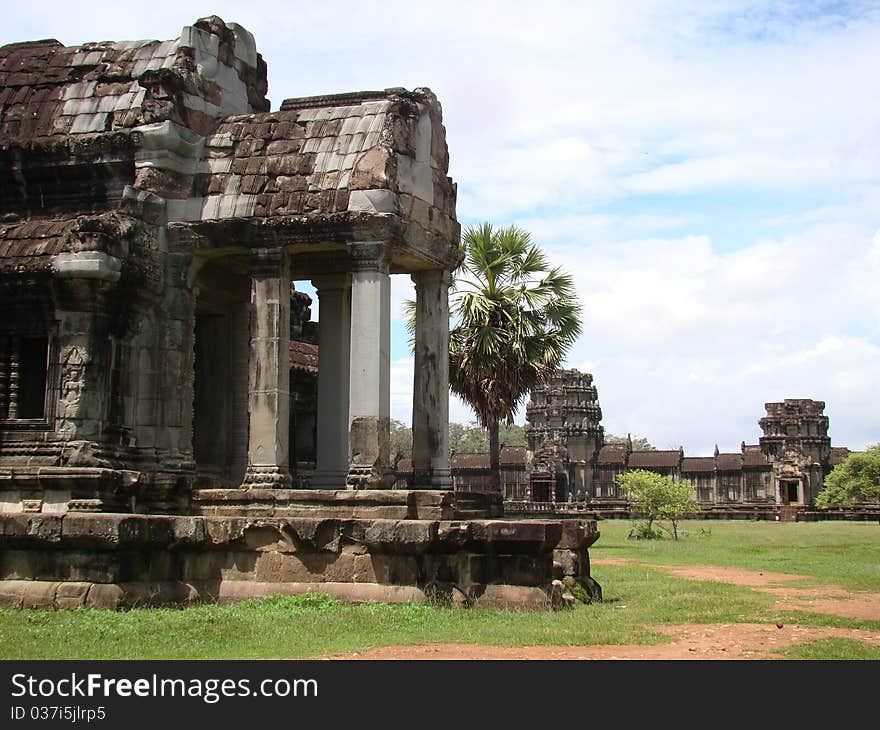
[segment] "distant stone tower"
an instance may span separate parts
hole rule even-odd
[[[764,434],[759,441],[761,451],[772,465],[772,481],[776,502],[780,504],[811,504],[822,487],[824,475],[828,472],[832,455],[831,440],[828,434],[829,418],[824,414],[825,402],[808,399],[786,399],[782,402],[764,404],[767,415],[758,422]]]
[[[545,502],[584,500],[592,491],[593,474],[595,457],[604,442],[604,431],[600,423],[602,415],[592,375],[573,369],[557,371],[542,385],[533,389],[526,411],[527,425],[527,442],[526,465],[530,501]]]

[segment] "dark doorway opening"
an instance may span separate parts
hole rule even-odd
[[[780,489],[783,504],[795,504],[799,502],[798,487],[800,483],[796,480],[786,480],[781,482]]]
[[[533,502],[550,502],[550,491],[552,483],[552,478],[550,474],[545,472],[537,472],[530,475],[531,498]]]

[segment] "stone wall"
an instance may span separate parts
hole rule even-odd
[[[348,516],[333,517],[179,516],[108,514],[0,515],[0,604],[44,608],[100,607],[114,608],[200,601],[225,601],[269,595],[321,591],[349,601],[378,600],[394,602],[434,600],[461,604],[532,607],[550,606],[553,601],[552,580],[570,576],[595,594],[596,587],[589,579],[588,547],[598,536],[594,523],[518,522],[495,520],[388,519]]]

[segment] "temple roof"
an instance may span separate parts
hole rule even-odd
[[[68,219],[28,220],[21,223],[6,224],[0,223],[0,255],[3,259],[3,265],[7,270],[26,271],[47,266],[52,257],[70,249],[67,235],[77,222],[75,218]]]
[[[714,472],[715,468],[715,457],[685,457],[682,461],[681,469],[683,473],[710,472]]]
[[[455,219],[456,186],[447,175],[448,157],[440,105],[430,90],[385,90],[286,100],[279,112],[229,116],[206,138],[191,197],[169,202],[175,239],[201,247],[226,247],[230,238],[255,245],[277,245],[278,241],[309,243],[384,240],[392,242],[396,263],[406,271],[405,257],[421,257],[426,266],[457,265],[460,226]]]
[[[455,217],[456,186],[448,176],[448,154],[440,104],[429,89],[392,89],[288,99],[277,112],[268,112],[266,69],[250,33],[213,15],[184,28],[177,39],[90,43],[69,47],[50,39],[0,47],[0,242],[0,269],[46,268],[53,255],[65,251],[64,228],[74,216],[117,213],[167,227],[169,246],[179,249],[219,249],[240,255],[255,247],[285,247],[299,259],[299,272],[308,276],[352,267],[350,243],[382,241],[390,245],[392,273],[454,267],[460,262],[459,227]]]
[[[742,469],[743,463],[743,453],[719,453],[717,457],[717,467],[719,471],[737,471]]]
[[[655,450],[653,451],[634,451],[630,454],[628,462],[629,468],[673,468],[679,465],[682,455],[680,450]]]
[[[831,454],[829,462],[832,467],[842,462],[852,453],[848,447],[831,447]]]
[[[490,467],[490,458],[487,452],[478,453],[456,453],[451,456],[451,468],[457,470],[487,471]],[[525,447],[502,447],[500,457],[500,463],[502,468],[506,466],[523,467],[525,458]],[[412,473],[412,459],[403,459],[398,464],[396,472],[400,474]]]
[[[626,465],[627,449],[625,445],[617,445],[607,444],[602,447],[599,452],[598,459],[598,464],[617,465]]]
[[[744,468],[765,467],[770,468],[770,463],[758,445],[744,445],[742,453],[742,464]]]
[[[294,340],[290,340],[290,351],[291,367],[313,375],[318,375],[318,346],[310,343]]]
[[[243,109],[240,96],[246,92],[245,108],[267,109],[265,68],[250,33],[234,23],[226,24],[214,15],[184,28],[179,38],[162,42],[155,40],[89,43],[68,47],[53,39],[16,43],[0,47],[0,147],[57,141],[73,136],[129,131],[134,127],[166,118],[204,132],[213,123],[211,118]],[[166,93],[170,82],[181,92],[175,97]]]

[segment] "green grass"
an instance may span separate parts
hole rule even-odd
[[[666,639],[651,629],[651,624],[699,621],[737,621],[761,616],[770,621],[769,597],[727,585],[677,580],[651,568],[637,570],[622,566],[608,566],[608,601],[565,612],[532,612],[438,607],[418,604],[390,605],[375,603],[347,606],[325,596],[271,597],[265,600],[223,605],[204,605],[181,609],[138,609],[124,612],[84,609],[73,611],[44,611],[0,610],[0,658],[219,658],[304,657],[392,644],[411,644],[442,641],[504,645],[563,645],[652,643]]]
[[[594,566],[593,574],[602,585],[606,601],[564,612],[521,612],[480,609],[445,608],[415,604],[346,606],[326,596],[277,597],[226,605],[203,605],[180,609],[140,609],[122,612],[98,610],[50,611],[0,609],[0,659],[106,659],[298,658],[361,650],[383,645],[454,642],[516,646],[656,643],[669,640],[652,628],[658,624],[774,621],[780,614],[773,611],[774,596],[733,585],[675,578],[649,564],[716,564],[805,574],[816,582],[880,591],[878,568],[879,526],[846,523],[806,524],[691,522],[682,527],[689,534],[680,541],[627,541],[630,522],[601,521],[602,536],[590,552],[593,557],[630,557],[639,564]],[[787,623],[880,630],[880,623],[800,612],[782,614]],[[815,651],[856,658],[875,650],[860,643],[821,644]]]
[[[822,583],[839,585],[856,590],[880,591],[880,526],[873,522],[830,522],[784,523],[744,521],[684,521],[678,529],[688,533],[677,542],[670,539],[658,540],[626,540],[632,523],[625,520],[604,520],[599,523],[601,537],[590,551],[593,558],[624,557],[657,564],[734,566],[753,570],[781,572],[809,576]]]
[[[781,658],[801,660],[880,660],[880,647],[853,639],[835,638],[827,638],[793,646],[779,652]]]

